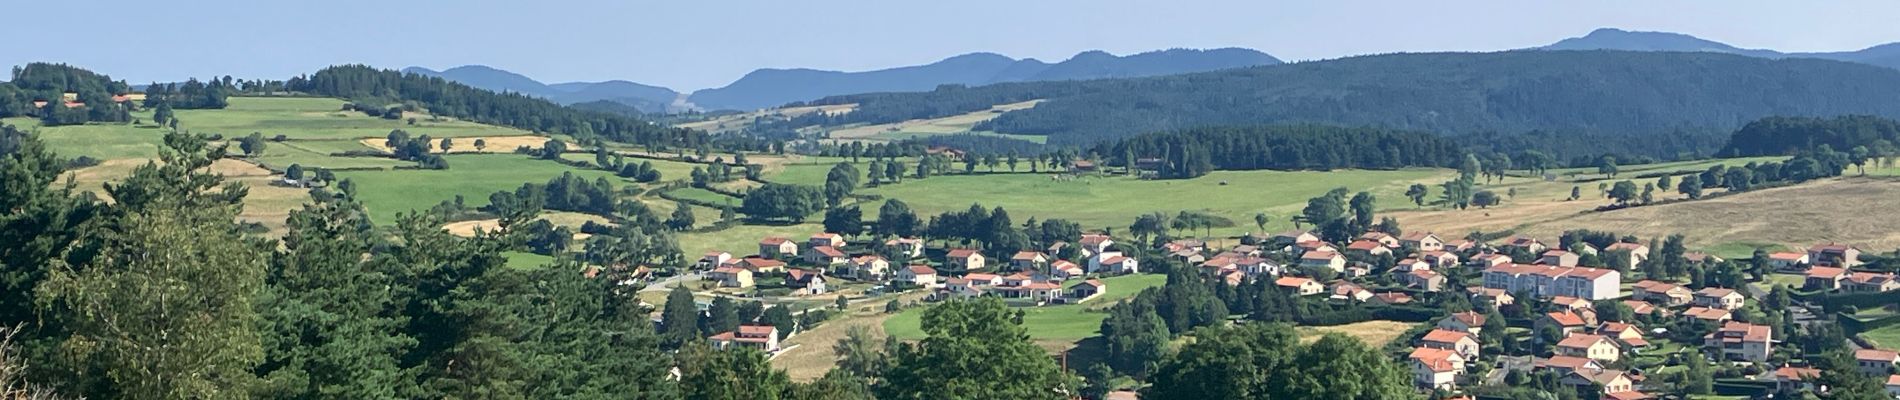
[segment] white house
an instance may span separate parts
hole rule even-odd
[[[911,265],[897,271],[894,278],[896,281],[907,282],[918,286],[927,288],[935,286],[938,282],[938,275],[935,269],[922,265]]]

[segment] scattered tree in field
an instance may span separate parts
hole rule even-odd
[[[267,145],[262,133],[254,132],[253,133],[240,139],[239,144],[240,149],[244,152],[246,156],[253,157],[262,156]]]
[[[1418,206],[1423,206],[1425,199],[1429,194],[1429,190],[1427,186],[1423,184],[1415,183],[1408,188],[1405,195],[1413,201]]]
[[[487,146],[487,142],[483,138],[479,138],[474,141],[473,145],[476,151],[479,152],[484,151]]]
[[[1496,193],[1489,190],[1484,190],[1473,194],[1471,204],[1478,206],[1481,208],[1487,208],[1501,203],[1501,199]]]
[[[1687,196],[1691,199],[1699,199],[1702,195],[1703,186],[1698,175],[1688,175],[1683,178],[1677,187],[1678,192]]]

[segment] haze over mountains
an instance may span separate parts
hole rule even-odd
[[[1237,48],[1203,50],[1174,49],[1119,56],[1100,51],[1086,51],[1060,63],[1049,63],[1031,58],[1017,59],[993,53],[974,53],[955,56],[930,64],[857,72],[832,71],[800,68],[755,70],[725,87],[700,90],[687,97],[693,105],[703,109],[729,109],[746,110],[771,107],[835,95],[876,92],[927,91],[944,84],[979,85],[1008,82],[1118,78],[1166,75],[1282,63],[1279,59],[1259,51]],[[419,67],[404,68],[405,72],[441,77],[484,89],[523,93],[566,104],[606,100],[631,105],[648,112],[664,109],[680,95],[671,89],[622,81],[544,84],[526,76],[486,66],[472,65],[437,71]]]
[[[1888,43],[1854,51],[1820,52],[1795,52],[1787,53],[1765,49],[1746,49],[1681,33],[1631,31],[1609,28],[1601,28],[1581,37],[1565,39],[1547,46],[1535,48],[1541,50],[1615,50],[1638,51],[1711,52],[1763,58],[1812,58],[1861,63],[1900,69],[1900,43]]]

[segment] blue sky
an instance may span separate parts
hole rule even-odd
[[[1054,61],[1094,48],[1122,54],[1165,48],[1249,47],[1289,60],[1308,60],[1374,53],[1433,51],[1489,51],[1542,45],[1602,27],[1686,33],[1743,47],[1796,51],[1850,50],[1900,40],[1900,2],[1864,0],[1813,2],[1765,1],[1472,1],[1450,0],[1279,1],[979,0],[935,1],[858,0],[752,1],[471,0],[467,1],[302,1],[213,0],[184,2],[92,0],[84,1],[29,1],[6,5],[11,39],[0,45],[0,65],[50,60],[73,63],[137,83],[219,75],[280,79],[339,63],[363,63],[390,69],[414,65],[438,68],[480,63],[519,72],[546,82],[622,79],[689,90],[723,85],[758,67],[782,67],[863,70],[924,63],[976,50]],[[42,38],[20,40],[28,32]]]

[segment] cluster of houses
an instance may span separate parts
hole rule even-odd
[[[1056,242],[1046,252],[1022,251],[1013,254],[1006,263],[994,263],[978,249],[947,248],[938,267],[909,263],[925,257],[925,243],[922,239],[900,238],[884,241],[885,248],[906,258],[895,264],[883,255],[867,253],[848,253],[846,237],[835,233],[817,233],[801,242],[781,237],[770,237],[760,240],[757,255],[737,258],[726,252],[707,252],[696,265],[705,280],[717,282],[717,286],[742,289],[756,287],[759,275],[784,276],[784,285],[800,295],[817,295],[829,292],[831,277],[930,290],[936,299],[981,296],[1028,299],[1041,303],[1061,303],[1082,301],[1104,293],[1107,286],[1100,280],[1087,278],[1093,274],[1127,274],[1140,272],[1138,260],[1115,249],[1113,239],[1107,235],[1086,234],[1076,243]],[[1056,258],[1049,254],[1075,254],[1082,263]],[[787,259],[799,263],[798,267],[789,266]]]
[[[129,92],[125,93],[116,94],[111,97],[111,102],[125,104],[135,108],[145,100],[147,95],[141,92]],[[65,108],[82,108],[87,107],[85,103],[81,101],[77,92],[67,91],[62,93],[61,97],[59,101]],[[31,102],[35,110],[42,109],[51,104],[51,101],[46,99],[36,99]]]

